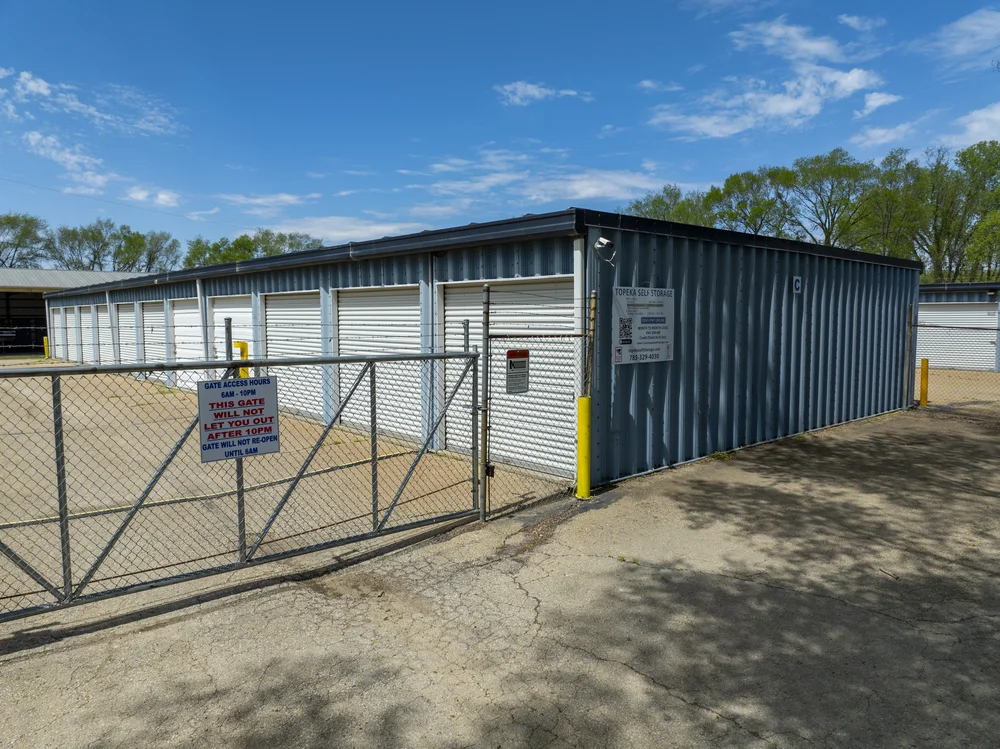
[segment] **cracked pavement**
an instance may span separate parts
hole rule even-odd
[[[1000,581],[1000,522],[997,518],[1000,428],[947,415],[911,412],[866,421],[625,482],[587,503],[558,499],[482,524],[471,524],[339,571],[297,575],[337,562],[334,555],[321,553],[237,575],[180,585],[0,625],[0,747],[554,747],[650,747],[995,746],[1000,742]]]

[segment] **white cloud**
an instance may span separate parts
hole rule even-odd
[[[409,210],[410,214],[421,218],[434,219],[442,219],[463,213],[469,209],[475,202],[472,198],[458,198],[456,199],[442,203],[422,203],[411,206]]]
[[[307,177],[315,179],[321,179],[329,177],[329,173],[323,173],[317,172],[309,171],[305,173]]]
[[[551,89],[540,83],[536,84],[523,81],[517,81],[505,84],[498,84],[493,87],[500,95],[501,102],[506,105],[525,106],[531,103],[549,98],[578,97],[585,101],[590,101],[594,99],[588,92],[580,92],[570,89]]]
[[[786,24],[785,15],[771,21],[744,24],[741,30],[728,34],[738,49],[743,50],[758,46],[762,47],[768,52],[792,60],[843,62],[847,59],[847,55],[836,40],[828,36],[819,37],[811,36],[809,27]]]
[[[372,171],[358,170],[344,170],[344,174],[355,176],[375,176],[376,173]]]
[[[985,8],[981,8],[943,27],[932,36],[915,44],[916,48],[942,59],[952,65],[961,69],[984,68],[989,65],[992,57],[1000,53],[1000,11]]]
[[[883,18],[877,17],[869,17],[854,15],[842,14],[838,16],[838,22],[860,32],[869,32],[884,25],[887,21]]]
[[[662,105],[655,108],[649,124],[664,127],[682,134],[688,139],[711,138],[726,138],[756,127],[780,129],[800,126],[820,114],[827,101],[844,99],[860,91],[879,86],[882,81],[875,72],[857,68],[845,71],[801,61],[793,66],[795,77],[782,83],[779,89],[762,80],[750,79],[743,82],[743,90],[735,95],[722,90],[703,97],[699,103],[699,111],[687,112],[670,105]]]
[[[126,199],[141,202],[145,202],[149,199],[151,192],[148,188],[144,188],[139,186],[132,186],[127,188],[123,197]]]
[[[64,146],[56,136],[46,136],[37,131],[29,131],[21,137],[31,153],[53,161],[69,171],[80,172],[93,169],[102,165],[102,160],[85,153],[79,144],[72,147]]]
[[[199,211],[193,211],[186,214],[186,217],[191,220],[198,221],[204,221],[206,216],[210,216],[219,213],[220,208],[217,206],[210,209]]]
[[[179,204],[180,196],[178,192],[134,185],[127,188],[123,196],[124,198],[135,202],[146,203],[161,207],[177,207]]]
[[[611,137],[627,130],[629,128],[607,124],[602,126],[596,137],[600,139]]]
[[[371,221],[373,220],[344,216],[314,216],[287,220],[271,227],[276,231],[287,232],[303,232],[321,238],[326,244],[334,244],[351,241],[380,238],[386,236],[418,232],[428,228],[426,224],[415,222]]]
[[[430,164],[430,170],[435,173],[463,171],[472,165],[473,162],[465,159],[457,158],[449,158],[439,163]]]
[[[701,17],[724,12],[729,13],[744,13],[763,8],[775,4],[776,0],[680,0],[678,4],[683,9],[694,11]]]
[[[165,135],[179,133],[182,128],[175,118],[175,111],[169,105],[130,86],[109,85],[87,95],[96,103],[88,103],[82,100],[72,85],[50,82],[28,71],[21,71],[14,82],[14,100],[23,105],[34,104],[50,114],[64,114],[80,116],[88,120],[100,130],[112,130],[131,135]],[[9,102],[5,109],[6,114],[13,119],[18,119],[21,113],[11,109]],[[3,69],[10,75],[14,73],[13,69]],[[25,117],[32,118],[28,112],[23,111]]]
[[[623,170],[587,170],[579,173],[549,176],[530,180],[519,190],[530,200],[537,202],[551,202],[559,200],[579,200],[602,199],[628,200],[644,192],[662,187],[662,180],[656,179],[647,174]]]
[[[22,71],[19,75],[15,82],[14,88],[15,96],[21,101],[25,101],[32,96],[39,96],[46,97],[50,96],[52,92],[52,88],[49,83],[42,79],[34,76],[30,72]]]
[[[235,206],[242,208],[245,214],[261,217],[273,217],[278,215],[284,207],[301,205],[322,197],[321,193],[311,193],[304,195],[300,195],[288,193],[276,193],[272,194],[252,196],[240,194],[219,194],[214,197]]]
[[[528,172],[518,172],[496,171],[475,176],[465,180],[439,181],[427,186],[431,192],[442,195],[460,195],[484,193],[496,188],[524,179],[528,176]]]
[[[914,123],[903,123],[897,126],[890,128],[869,127],[864,129],[851,138],[850,142],[863,148],[871,148],[899,141],[912,134],[915,129]]]
[[[960,132],[943,136],[941,139],[944,144],[952,147],[961,148],[983,140],[1000,140],[1000,101],[983,108],[972,111],[956,120],[955,124],[961,128]]]
[[[11,76],[15,73],[15,68],[6,68],[0,67],[0,79]]]
[[[865,105],[862,111],[855,110],[854,114],[855,118],[865,118],[877,109],[884,106],[892,104],[901,100],[902,96],[881,92],[873,92],[865,95]]]
[[[638,82],[635,86],[645,93],[672,92],[682,91],[684,87],[674,82],[670,82],[664,83],[660,81],[651,79],[645,79]]]

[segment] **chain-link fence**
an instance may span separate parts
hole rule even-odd
[[[990,327],[963,327],[920,323],[917,327],[917,342],[916,357],[918,388],[918,398],[923,406],[941,411],[952,412],[984,420],[1000,421],[1000,361],[997,350],[998,329]],[[925,359],[928,366],[922,367]]]
[[[0,408],[7,416],[0,430],[0,620],[362,540],[478,513],[478,410],[471,394],[477,391],[478,354],[459,352],[448,354],[241,361],[251,379],[237,379],[238,368],[227,369],[210,424],[199,420],[198,383],[219,376],[219,362],[150,366],[0,370]],[[258,413],[250,385],[276,378],[278,452],[202,462],[205,439],[236,437],[236,426],[254,430]],[[446,421],[467,426],[446,433]],[[273,434],[263,427],[245,434]]]

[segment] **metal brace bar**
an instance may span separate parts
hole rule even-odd
[[[36,582],[41,585],[55,597],[59,601],[65,601],[64,594],[54,586],[43,576],[8,546],[0,540],[0,552],[9,559],[20,569]]]
[[[73,592],[73,596],[79,596],[96,573],[153,490],[188,438],[200,422],[197,414],[185,430],[143,491],[131,508],[110,540]]]
[[[348,393],[342,401],[333,416],[327,424],[286,491],[263,527],[251,549],[247,552],[246,561],[251,561],[257,552],[270,529],[307,470],[320,448],[364,378],[372,364],[368,362],[362,369]]]
[[[63,580],[63,598],[68,601],[72,594],[72,574],[68,498],[65,462],[64,435],[61,392],[61,377],[54,375],[51,382],[53,413],[54,452],[56,467],[58,512]]]
[[[469,358],[465,368],[449,396],[446,400],[442,410],[410,466],[385,514],[375,530],[380,533],[384,528],[392,512],[406,487],[422,457],[427,451],[431,441],[445,417],[456,394],[463,383],[476,358]]]

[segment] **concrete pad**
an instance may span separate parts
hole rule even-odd
[[[613,747],[995,746],[1000,735],[1000,647],[996,625],[1000,612],[1000,529],[997,518],[1000,430],[944,414],[911,412],[870,420],[625,482],[588,503],[560,499],[446,534],[338,572],[308,575],[336,558],[326,552],[274,566],[271,580],[201,581],[0,625],[0,747],[216,746]]]

